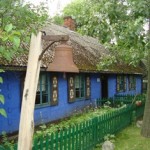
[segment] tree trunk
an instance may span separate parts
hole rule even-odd
[[[150,50],[148,45],[148,81],[147,96],[145,106],[143,121],[142,132],[141,130],[141,135],[148,138],[149,137],[150,139]],[[150,36],[150,18],[149,20],[149,38]]]

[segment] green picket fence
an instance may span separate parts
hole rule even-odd
[[[98,117],[93,118],[92,120],[86,121],[82,123],[72,127],[59,131],[56,132],[49,135],[45,135],[45,136],[34,139],[33,150],[83,150],[92,150],[96,144],[102,142],[105,135],[110,134],[115,134],[117,133],[126,127],[130,124],[131,124],[133,115],[132,115],[134,110],[135,112],[135,117],[139,117],[144,114],[143,113],[144,109],[144,105],[137,107],[129,105],[128,107],[122,108],[117,110],[113,112],[108,113]]]
[[[126,104],[128,104],[133,103],[133,102],[138,100],[145,101],[145,95],[115,95],[114,98],[114,103],[122,102]]]
[[[142,100],[140,101],[145,102],[146,97],[144,96],[146,95],[116,95],[112,98],[108,98],[100,99],[100,98],[96,100],[96,105],[99,106],[97,107],[102,106],[108,102],[110,103],[110,106],[114,106],[113,107],[117,105],[122,103],[126,104],[130,104],[135,102],[136,101]]]

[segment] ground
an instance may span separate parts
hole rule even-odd
[[[136,127],[135,125],[132,125],[128,127],[121,132],[116,135],[115,142],[114,141],[115,146],[115,150],[150,150],[150,138],[148,138],[148,139],[141,136],[140,133],[141,129]],[[100,150],[102,149],[98,147],[94,150]]]

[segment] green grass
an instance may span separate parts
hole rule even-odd
[[[128,127],[121,132],[116,135],[115,142],[114,141],[115,146],[115,150],[150,150],[150,138],[145,138],[140,135],[141,129],[136,127],[135,125],[132,125]],[[97,148],[94,150],[101,150],[101,148]]]
[[[120,132],[116,137],[116,141],[115,146],[116,144],[116,150],[149,150],[150,148],[150,138],[145,138],[140,135],[141,129],[136,127],[137,126],[133,125]]]

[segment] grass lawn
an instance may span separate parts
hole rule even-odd
[[[115,146],[115,150],[150,150],[150,138],[145,138],[140,135],[140,133],[141,129],[136,127],[135,125],[132,125],[128,127],[121,132],[116,135],[115,142],[114,141]],[[99,150],[102,148],[97,148],[94,150]]]

